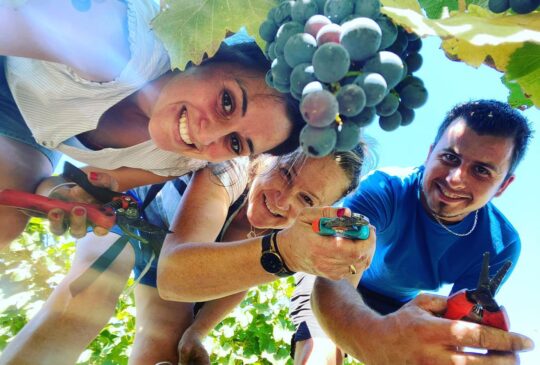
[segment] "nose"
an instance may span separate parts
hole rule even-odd
[[[291,207],[290,199],[290,195],[287,188],[282,191],[278,191],[276,194],[276,206],[283,212],[288,212]]]
[[[201,120],[200,126],[199,133],[197,140],[201,145],[207,146],[211,144],[219,141],[219,140],[233,132],[232,128],[231,123],[222,123],[218,121],[213,120],[209,118],[204,118],[206,119]]]
[[[465,186],[466,176],[466,172],[463,166],[459,166],[454,168],[450,170],[448,175],[446,179],[450,187],[454,188],[454,189],[463,187]]]

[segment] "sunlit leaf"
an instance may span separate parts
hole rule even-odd
[[[250,35],[254,36],[259,44],[263,43],[259,36],[258,29],[270,9],[277,3],[273,0],[166,0],[163,9],[152,21],[153,29],[162,41],[170,55],[172,67],[183,70],[189,61],[199,65],[205,53],[211,56],[216,52],[227,31],[237,32],[243,25]]]

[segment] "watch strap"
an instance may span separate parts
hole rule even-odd
[[[277,242],[277,231],[275,231],[271,234],[272,244],[273,242],[273,247],[275,251],[279,256],[280,257],[283,264],[283,268],[282,272],[286,275],[283,276],[289,276],[295,274],[295,272],[289,269],[280,253]]]

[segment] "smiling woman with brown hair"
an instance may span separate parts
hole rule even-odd
[[[184,72],[172,71],[167,52],[150,28],[150,22],[159,10],[155,2],[142,0],[92,2],[90,9],[78,9],[68,0],[52,1],[27,1],[16,8],[5,5],[0,6],[0,54],[7,57],[0,57],[0,189],[11,188],[33,192],[40,181],[51,174],[59,155],[56,150],[92,167],[93,171],[107,170],[117,183],[118,191],[166,180],[204,167],[209,162],[218,162],[238,157],[268,152],[279,155],[294,150],[298,145],[298,134],[303,123],[296,104],[290,96],[280,93],[266,85],[264,75],[271,66],[253,39],[244,34],[239,34],[225,40],[217,54],[200,65],[190,67]],[[0,211],[0,246],[5,246],[18,236],[27,221],[26,217],[14,209],[2,207]]]

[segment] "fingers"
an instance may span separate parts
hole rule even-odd
[[[79,206],[75,206],[71,211],[70,216],[70,233],[73,237],[78,238],[83,238],[86,234],[86,218],[87,216],[85,208]]]
[[[115,191],[117,191],[118,185],[117,181],[108,174],[107,173],[92,171],[87,171],[87,175],[90,182],[94,185],[98,187],[101,187],[109,189]]]
[[[463,321],[454,321],[451,330],[454,338],[456,346],[477,348],[497,351],[510,352],[529,351],[534,348],[534,342],[526,336],[517,333],[507,332],[496,328]]]
[[[411,303],[418,306],[427,311],[440,316],[444,315],[447,308],[447,297],[439,295],[422,293],[415,298]]]
[[[349,208],[342,208],[326,206],[327,207],[306,208],[302,210],[300,214],[298,219],[302,221],[310,224],[314,221],[319,219],[322,217],[331,218],[336,217],[347,216],[351,216],[351,212]]]
[[[66,232],[67,227],[64,222],[64,213],[62,209],[56,208],[57,209],[52,209],[48,212],[47,217],[49,221],[49,231],[55,235],[62,235]]]

